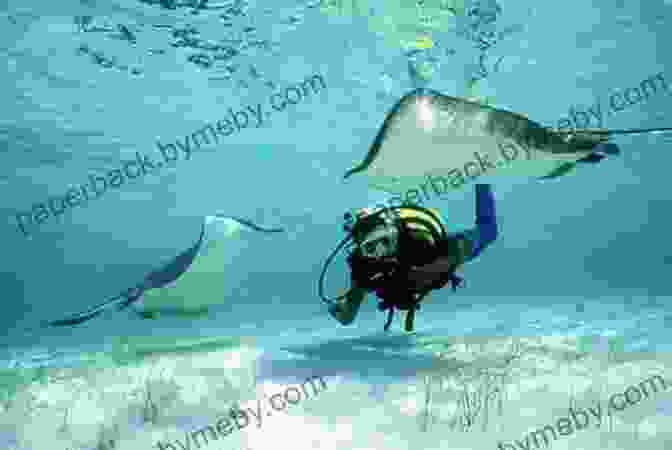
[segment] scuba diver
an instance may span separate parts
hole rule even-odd
[[[453,291],[462,285],[462,279],[455,274],[456,270],[465,263],[478,257],[487,246],[494,242],[498,235],[494,197],[489,184],[476,184],[476,216],[475,227],[461,232],[447,233],[443,220],[438,211],[409,204],[396,207],[386,207],[375,209],[365,208],[354,213],[346,213],[344,228],[349,234],[327,260],[319,283],[320,297],[329,304],[329,313],[344,326],[352,323],[367,293],[373,292],[382,299],[377,308],[382,311],[388,310],[388,317],[383,330],[389,329],[395,309],[408,311],[405,322],[405,331],[413,331],[415,311],[424,297],[432,290],[440,289],[450,282]],[[326,299],[323,294],[323,281],[327,266],[339,250],[352,239],[353,247],[347,259],[351,272],[351,288],[347,293],[334,299]]]

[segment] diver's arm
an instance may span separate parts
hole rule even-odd
[[[488,184],[476,184],[476,224],[474,228],[454,235],[449,239],[445,248],[445,254],[436,258],[433,262],[419,267],[413,267],[408,276],[409,280],[419,287],[431,284],[434,280],[440,280],[442,276],[478,256],[482,250],[495,241],[498,234],[495,212],[494,196]]]
[[[475,258],[488,246],[495,241],[498,235],[498,229],[496,219],[496,213],[494,196],[489,184],[476,184],[476,222],[475,227],[462,233],[465,239],[471,242],[471,248],[464,261],[469,261]]]
[[[437,257],[434,261],[428,264],[414,268],[414,271],[418,272],[435,273],[444,273],[450,270],[454,266],[460,266],[466,262],[473,253],[473,244],[471,240],[467,239],[460,235],[458,235],[455,240],[455,245],[450,247],[456,249],[445,255]]]
[[[485,248],[495,241],[498,235],[498,229],[496,221],[495,204],[493,193],[489,184],[476,184],[476,216],[475,227],[452,236],[453,245],[446,245],[445,256],[439,256],[434,262],[422,267],[427,271],[433,271],[447,270],[455,264],[458,266],[477,257]]]
[[[448,270],[455,264],[459,266],[475,258],[488,246],[495,241],[498,235],[498,229],[496,221],[495,204],[493,193],[489,184],[476,184],[476,216],[475,227],[460,233],[453,237],[457,240],[457,246],[452,248],[448,247],[447,255],[439,257],[432,263],[422,268],[427,271],[433,271]]]

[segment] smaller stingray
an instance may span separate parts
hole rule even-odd
[[[285,232],[280,228],[269,228],[258,225],[247,219],[231,216],[216,214],[204,218],[199,236],[194,244],[180,253],[171,260],[145,275],[141,282],[135,286],[87,311],[66,318],[48,322],[47,326],[64,326],[80,324],[97,316],[104,311],[116,307],[119,311],[133,304],[140,316],[148,318],[155,318],[158,314],[181,315],[200,315],[208,310],[204,307],[198,308],[161,306],[164,295],[159,295],[172,284],[176,285],[190,274],[202,259],[215,259],[214,263],[218,265],[219,270],[206,272],[222,279],[223,264],[221,260],[221,254],[213,250],[221,251],[226,247],[222,242],[235,236],[239,231],[244,230],[267,233],[274,233]],[[152,297],[153,305],[147,305],[144,296]],[[196,296],[201,295],[195,291]]]

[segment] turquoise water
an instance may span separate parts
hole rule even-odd
[[[501,236],[464,270],[466,289],[434,292],[416,316],[416,334],[403,333],[399,317],[388,334],[381,332],[385,318],[370,297],[352,327],[339,327],[318,298],[316,284],[325,258],[342,237],[342,212],[390,199],[361,179],[342,181],[345,172],[363,160],[387,113],[399,98],[419,85],[517,112],[550,127],[649,128],[671,126],[667,85],[672,78],[667,49],[672,6],[664,1],[543,4],[489,0],[402,2],[398,1],[288,2],[119,0],[115,1],[3,2],[4,98],[0,119],[0,173],[3,255],[0,265],[3,311],[0,317],[0,447],[14,450],[150,448],[216,422],[230,408],[281,392],[314,376],[325,376],[327,390],[269,418],[259,429],[251,426],[196,448],[275,448],[281,443],[298,448],[496,448],[565,415],[567,406],[620,392],[656,374],[668,375],[671,320],[668,169],[672,159],[667,135],[618,136],[621,156],[583,167],[548,184],[522,179],[494,186]],[[285,231],[268,235],[232,225],[213,237],[182,281],[145,300],[148,311],[170,301],[154,320],[141,318],[138,304],[119,312],[115,307],[76,327],[45,329],[37,325],[83,312],[129,289],[197,241],[204,217],[218,213]],[[607,425],[553,442],[551,448],[668,448],[672,441],[669,393],[660,393],[611,418]],[[441,211],[452,231],[474,225],[473,188],[422,200]],[[467,427],[464,397],[495,387],[499,396],[482,404],[473,426]],[[339,260],[328,271],[327,293],[334,295],[347,287],[346,266]],[[498,372],[506,361],[507,383]]]

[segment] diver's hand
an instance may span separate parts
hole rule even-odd
[[[343,325],[348,325],[353,322],[362,302],[366,296],[367,290],[357,286],[353,286],[348,292],[345,298],[334,301],[329,306],[328,310],[331,315]]]

